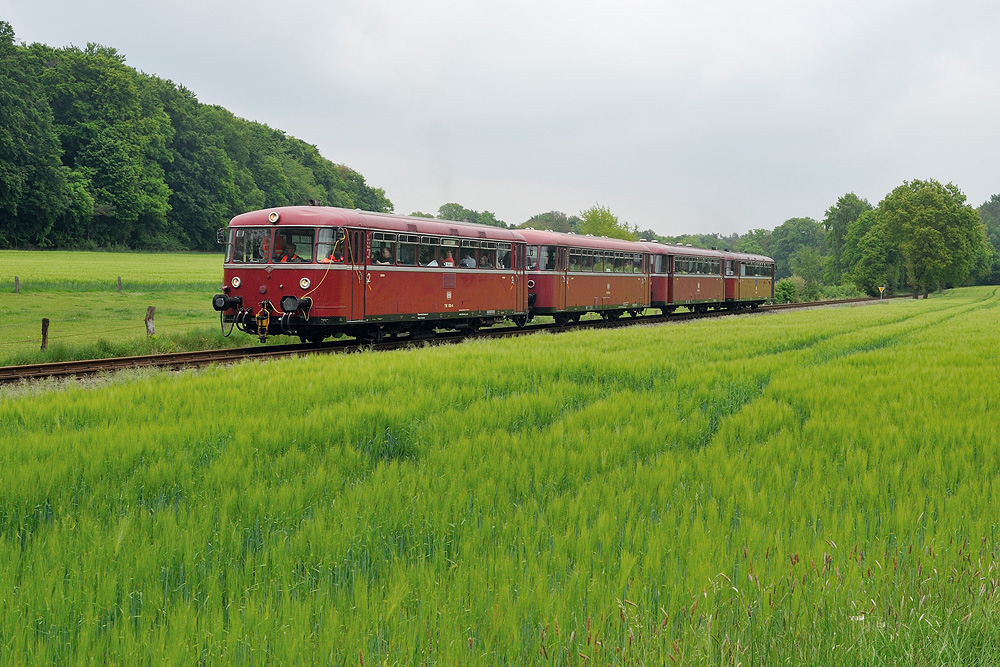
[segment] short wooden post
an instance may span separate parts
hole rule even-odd
[[[151,337],[155,335],[154,317],[155,311],[155,307],[150,305],[147,309],[146,315],[144,319],[146,327],[147,335]]]
[[[19,277],[15,276],[14,280],[15,288],[15,293],[18,294],[20,293]]]
[[[49,318],[42,318],[42,334],[41,351],[47,350],[48,340]]]
[[[119,276],[117,279],[117,287],[119,292],[123,291],[122,290],[122,278]]]

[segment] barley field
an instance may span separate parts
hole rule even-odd
[[[0,389],[0,649],[5,664],[520,665],[922,665],[999,663],[1000,450],[995,415],[1000,358],[996,329],[1000,288],[959,289],[933,298],[602,331],[586,331],[393,352],[250,363],[179,374],[143,371],[89,384],[51,384]]]

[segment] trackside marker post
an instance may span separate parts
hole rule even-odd
[[[49,318],[42,318],[42,332],[41,351],[47,350],[48,340]]]
[[[880,301],[884,301],[884,291],[886,287],[884,286],[879,286],[878,288],[880,292]]]
[[[146,315],[144,319],[146,327],[147,336],[151,337],[155,335],[154,317],[155,311],[155,306],[149,306],[147,310]]]

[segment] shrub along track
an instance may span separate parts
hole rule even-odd
[[[294,344],[251,347],[71,361],[0,367],[0,384],[49,378],[86,377],[125,369],[151,367],[177,370],[257,358],[271,358],[304,354],[357,352],[364,349],[389,350],[420,344],[439,344],[460,342],[468,338],[468,333],[438,332],[434,338],[415,340],[409,337],[388,338],[376,343],[361,343],[353,339],[337,340],[319,344]],[[539,324],[522,327],[506,326],[480,330],[475,336],[498,338],[533,334],[542,331],[559,332],[585,328],[615,328],[640,324],[657,324],[728,315],[767,312],[781,310],[877,301],[872,298],[787,304],[766,305],[756,309],[730,310],[726,309],[712,310],[702,314],[690,312],[622,318],[616,321],[604,320],[587,320],[563,326],[555,324]]]

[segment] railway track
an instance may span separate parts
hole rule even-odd
[[[409,337],[389,338],[377,343],[360,343],[352,338],[316,344],[293,344],[249,347],[112,358],[71,361],[0,367],[0,384],[51,378],[86,377],[132,368],[152,367],[179,370],[256,358],[273,358],[296,355],[358,352],[362,349],[391,350],[425,343],[440,344],[459,342],[470,337],[465,333],[443,332],[429,339],[414,339]],[[583,321],[565,326],[554,324],[537,324],[524,327],[506,326],[480,330],[476,335],[480,337],[497,338],[534,334],[543,331],[558,332],[583,328],[614,328],[639,324],[656,324],[727,315],[757,313],[791,309],[879,301],[872,298],[803,303],[766,305],[754,310],[711,310],[705,313],[684,312],[667,315],[646,315],[638,317],[624,317],[616,321],[600,319]]]

